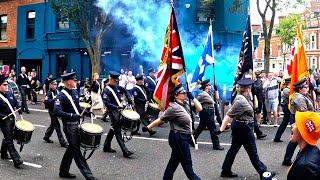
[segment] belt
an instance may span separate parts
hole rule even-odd
[[[80,123],[78,122],[63,122],[64,124],[71,125],[78,125]]]
[[[236,119],[235,121],[246,124],[254,123],[249,121],[238,120]]]

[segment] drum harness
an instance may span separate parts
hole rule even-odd
[[[16,117],[17,119],[15,112],[19,110],[20,108],[15,111],[14,112],[13,108],[9,102],[7,98],[6,98],[1,94],[0,93],[0,98],[7,104],[11,111],[11,113],[2,119],[5,119],[12,115],[14,115],[15,122],[16,124]],[[18,142],[19,145],[20,143],[20,152],[22,151],[24,144],[25,143]],[[20,116],[23,121],[23,118],[21,114]]]
[[[70,102],[76,114],[82,116],[84,112],[86,109],[85,107],[84,109],[81,114],[80,114],[73,101],[71,96],[64,90],[61,91],[61,92],[66,95],[66,96]],[[82,148],[84,152],[83,153],[83,157],[86,159],[84,160],[88,160],[93,154],[95,150],[96,149],[91,149],[91,152],[88,157],[85,157],[86,155],[86,151],[87,153],[88,148]],[[93,114],[91,111],[91,118],[92,124],[93,122],[93,117],[92,113]],[[83,121],[81,121],[79,125],[79,129],[81,125]]]
[[[121,128],[122,133],[123,131],[122,136],[122,140],[123,138],[124,142],[127,142],[132,139],[132,135],[130,131],[128,136],[127,132],[129,131],[125,130],[124,130]],[[120,102],[119,98],[118,97],[114,91],[110,86],[106,86],[106,87],[112,94],[116,101],[118,105],[118,106],[123,107],[123,106]],[[127,109],[133,109],[133,107],[129,105],[128,105],[124,108]],[[121,118],[121,113],[120,116],[118,119],[120,120]],[[142,90],[141,87],[140,90]]]

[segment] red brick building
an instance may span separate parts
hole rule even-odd
[[[15,64],[16,60],[16,39],[17,13],[17,7],[21,5],[31,4],[36,3],[42,2],[45,0],[4,0],[0,1],[0,66],[3,65],[10,65],[11,67]]]

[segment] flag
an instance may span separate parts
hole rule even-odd
[[[294,52],[294,57],[292,62],[291,73],[290,92],[290,97],[292,97],[294,93],[294,91],[293,84],[302,79],[303,78],[308,77],[309,75],[307,60],[304,48],[303,42],[303,38],[301,30],[300,24],[297,24],[296,31],[297,34],[295,43]]]
[[[287,71],[289,76],[291,76],[292,72],[292,67],[294,55],[295,47],[293,47],[290,54],[290,59],[288,64],[287,65]]]
[[[163,48],[159,66],[157,76],[158,81],[153,96],[156,102],[158,103],[160,110],[164,111],[167,107],[169,103],[169,99],[171,91],[175,86],[179,84],[179,76],[185,72],[185,65],[181,43],[177,24],[173,7],[170,14],[169,23],[167,27],[166,32],[164,43],[164,47]]]
[[[214,64],[214,58],[213,43],[213,39],[212,24],[210,23],[205,45],[204,50],[199,60],[192,78],[191,83],[197,82],[199,79],[201,82],[204,75],[206,66],[213,64]]]
[[[250,15],[248,15],[247,21],[246,28],[243,34],[243,38],[241,48],[241,52],[240,50],[239,57],[237,67],[235,75],[235,78],[232,96],[232,102],[235,97],[236,95],[236,85],[237,81],[245,77],[243,76],[246,74],[252,73],[253,67],[253,60],[252,41],[252,37],[251,28]]]

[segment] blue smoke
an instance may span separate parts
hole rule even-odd
[[[129,33],[135,37],[135,43],[131,51],[131,58],[135,60],[139,59],[156,68],[159,66],[160,59],[163,47],[165,34],[168,23],[171,6],[168,0],[140,0],[136,1],[132,0],[99,0],[97,5],[105,10],[106,13],[112,15],[118,23],[124,24],[127,28]],[[184,8],[176,8],[175,11],[185,60],[188,79],[192,77],[193,72],[203,51],[209,24],[195,24],[194,19],[190,17],[188,9]],[[239,47],[235,46],[224,46],[219,52],[215,52],[215,65],[214,70],[211,65],[206,68],[204,79],[209,78],[213,84],[213,74],[216,74],[216,82],[222,94],[220,95],[223,99],[223,94],[228,94],[233,85],[234,74],[239,52]],[[219,37],[213,32],[215,41],[218,42]],[[224,99],[229,99],[228,95],[225,95]]]

